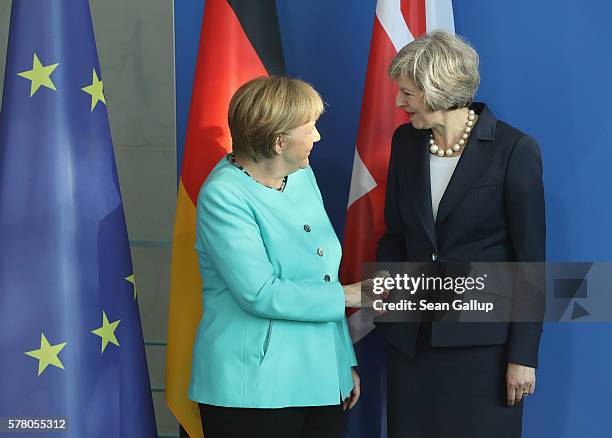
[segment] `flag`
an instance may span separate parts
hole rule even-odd
[[[343,244],[343,257],[340,273],[342,283],[353,283],[361,280],[362,263],[375,261],[377,243],[385,229],[384,206],[388,165],[392,134],[399,125],[408,121],[406,113],[395,106],[397,85],[386,73],[393,58],[401,48],[424,33],[438,28],[454,32],[453,16],[451,0],[378,0],[372,37],[355,154],[354,158]],[[362,393],[360,401],[349,415],[345,432],[345,437],[375,437],[380,435],[385,423],[384,365],[381,359],[385,352],[375,333],[365,338],[375,326],[358,311],[349,313],[348,320],[359,363],[362,386]]]
[[[37,0],[17,0],[12,5],[0,127],[0,359],[0,415],[13,418],[64,419],[51,425],[68,427],[65,437],[151,437],[157,435],[129,246],[111,139],[102,75],[98,61],[88,0],[41,2]],[[34,436],[47,436],[48,432],[37,431]]]
[[[198,262],[195,247],[197,197],[201,186],[209,173],[222,157],[232,149],[227,119],[230,98],[239,86],[251,79],[270,74],[284,74],[285,70],[275,0],[206,0],[197,61],[178,193],[173,241],[166,375],[166,398],[168,406],[191,438],[202,437],[202,432],[198,406],[186,397],[190,379],[192,350],[197,327],[202,315],[201,294],[202,285],[198,270]]]

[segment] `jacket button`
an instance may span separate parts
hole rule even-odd
[[[330,277],[330,276],[326,274],[324,277],[324,281],[327,282],[329,282],[331,278]]]
[[[310,226],[307,224],[305,224],[304,227],[303,226],[305,232],[310,232],[311,230]]]
[[[323,250],[322,248],[318,248],[317,251],[317,253],[321,258],[324,254]]]
[[[433,262],[437,261],[438,257],[438,253],[434,251],[431,256]]]

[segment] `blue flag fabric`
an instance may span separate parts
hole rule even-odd
[[[129,246],[111,139],[102,81],[89,9],[88,0],[55,1],[17,0],[12,6],[0,126],[0,417],[68,418],[68,432],[60,436],[80,437],[153,437],[157,435]],[[56,435],[38,431],[31,436]]]

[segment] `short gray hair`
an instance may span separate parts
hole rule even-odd
[[[391,77],[396,80],[401,77],[410,79],[424,94],[425,103],[430,110],[434,111],[455,109],[465,107],[472,103],[480,81],[479,66],[479,57],[473,47],[463,39],[450,33],[437,30],[422,36],[408,44],[399,51],[391,63],[388,72]]]

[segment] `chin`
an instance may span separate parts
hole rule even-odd
[[[415,129],[423,129],[423,124],[417,117],[416,119],[412,118],[411,119],[410,121],[412,125]]]

